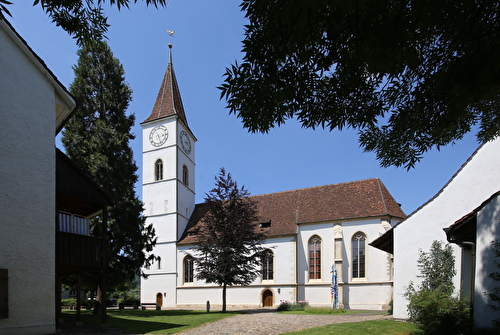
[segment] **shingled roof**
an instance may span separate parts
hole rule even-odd
[[[256,201],[260,223],[272,223],[266,228],[262,228],[268,237],[297,234],[297,224],[314,223],[385,216],[389,216],[402,219],[407,217],[380,180],[376,178],[350,182],[314,187],[254,196],[249,197]],[[205,204],[197,204],[183,235],[178,243],[183,244],[196,243],[196,236],[188,235],[198,224],[202,224],[204,215],[207,209]]]
[[[159,92],[154,106],[151,115],[141,123],[145,123],[156,120],[176,115],[184,123],[185,127],[189,128],[183,106],[180,93],[174,71],[173,69],[171,53],[171,45],[170,43],[169,60]]]

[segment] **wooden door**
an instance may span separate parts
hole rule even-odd
[[[162,304],[162,297],[163,299],[162,293],[158,293],[156,299],[157,306],[160,306],[161,308]]]
[[[271,290],[265,290],[263,294],[263,306],[266,307],[272,307],[273,305],[273,295]]]

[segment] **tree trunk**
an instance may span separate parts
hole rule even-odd
[[[102,311],[102,293],[100,285],[97,286],[97,290],[96,297],[94,303],[94,309],[93,314],[96,315],[101,315]]]
[[[224,283],[223,286],[223,294],[222,299],[223,297],[222,313],[225,313],[226,311],[226,283]]]

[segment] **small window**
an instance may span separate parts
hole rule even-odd
[[[193,283],[194,281],[194,261],[193,257],[189,256],[186,256],[184,259],[184,283]]]
[[[157,261],[157,269],[160,270],[161,268],[161,258],[158,258]]]
[[[158,159],[155,163],[155,181],[158,181],[163,180],[163,163],[161,159]]]
[[[274,255],[272,251],[270,250],[265,250],[262,259],[262,279],[263,281],[267,281],[274,280]]]
[[[321,238],[318,236],[312,236],[309,241],[309,279],[312,280],[317,279],[321,279]]]
[[[271,226],[271,221],[267,221],[269,222],[264,222],[260,223],[260,227],[261,229],[264,228],[270,228]]]
[[[352,241],[352,279],[365,278],[366,276],[365,267],[366,261],[365,256],[366,258],[366,237],[363,233],[359,232],[353,236]]]
[[[188,169],[186,165],[183,165],[182,177],[182,181],[184,185],[189,186],[189,173]]]

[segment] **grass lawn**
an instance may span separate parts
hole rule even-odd
[[[334,324],[295,332],[285,333],[288,334],[299,334],[318,335],[331,334],[354,335],[382,334],[387,335],[404,335],[417,334],[417,330],[416,326],[410,323],[391,320],[376,320],[374,321],[369,321],[350,323]]]
[[[207,313],[203,311],[171,310],[164,310],[160,311],[150,310],[145,311],[139,310],[108,310],[108,319],[107,326],[122,329],[127,332],[137,333],[160,334],[172,334],[196,327],[228,317],[240,314],[239,312],[226,312],[228,313],[214,312]],[[328,334],[359,335],[374,334],[403,335],[417,334],[416,328],[413,324],[391,320],[377,320],[353,323],[335,324],[289,333],[286,334]],[[81,320],[84,324],[91,324],[100,325],[101,315],[92,316],[92,311],[82,311]],[[74,322],[76,319],[76,311],[71,310],[63,310],[63,317],[65,321]],[[314,313],[303,311],[291,311],[289,312],[279,312],[289,314],[323,314],[318,311]],[[349,313],[355,311],[346,311]]]
[[[120,328],[127,332],[159,334],[171,334],[183,331],[187,329],[200,326],[206,323],[213,322],[221,319],[239,314],[238,312],[226,312],[228,313],[214,312],[207,313],[204,311],[165,310],[159,311],[153,310],[107,310],[107,324],[109,327]],[[92,316],[92,311],[82,311],[81,316],[81,321],[85,324],[92,324],[101,325],[101,315]],[[70,321],[74,322],[76,319],[76,311],[64,310],[62,314],[65,321]]]

